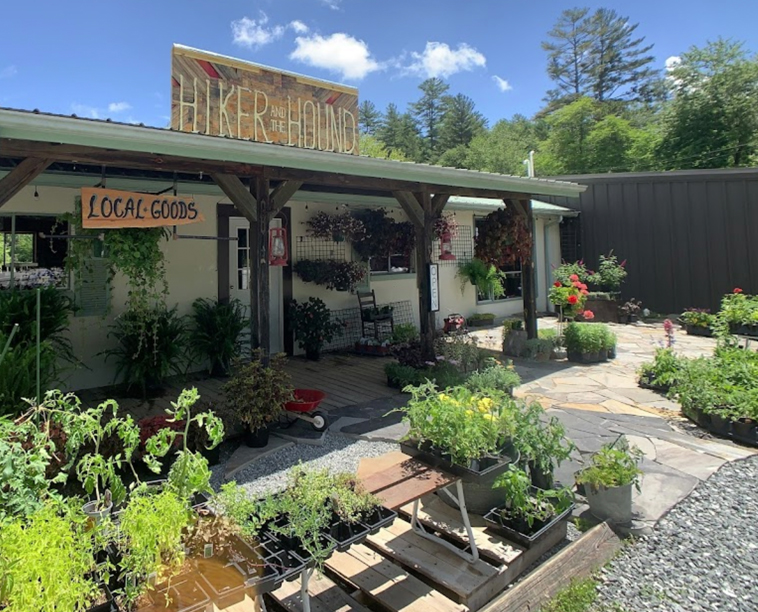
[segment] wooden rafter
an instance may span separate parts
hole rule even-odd
[[[431,205],[433,214],[436,216],[439,216],[446,205],[448,201],[451,196],[447,194],[436,193],[432,198]]]
[[[225,174],[210,174],[214,181],[240,212],[252,223],[256,223],[258,218],[257,214],[256,199],[237,176]]]
[[[281,210],[296,192],[299,190],[303,183],[300,181],[290,180],[279,184],[271,193],[270,197],[271,201],[271,212],[273,216],[280,212]]]
[[[0,208],[6,203],[24,187],[30,183],[46,169],[50,165],[51,160],[43,158],[28,157],[24,159],[4,177],[0,181]]]
[[[416,200],[412,193],[403,191],[394,191],[393,195],[406,213],[413,224],[418,227],[424,225],[424,211],[420,204]]]

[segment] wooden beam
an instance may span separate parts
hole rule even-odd
[[[257,222],[256,199],[237,176],[225,174],[214,174],[210,175],[215,182],[224,193],[232,202],[239,212],[245,216],[251,223]]]
[[[527,217],[526,209],[522,203],[519,199],[507,198],[503,200],[505,201],[506,206],[510,205],[514,207],[521,216]],[[526,200],[526,198],[521,198],[521,200]],[[530,205],[530,199],[529,202]]]
[[[257,269],[257,284],[258,324],[259,346],[263,353],[264,363],[268,364],[268,358],[270,354],[270,305],[269,266],[269,225],[272,217],[270,184],[267,177],[259,175],[255,179],[256,191],[255,198],[257,202],[258,235],[257,256],[253,264]]]
[[[433,214],[431,195],[425,191],[413,194],[422,213],[423,223],[415,226],[416,232],[416,272],[419,300],[420,335],[422,356],[427,360],[433,361],[435,357],[434,340],[436,328],[435,313],[430,310],[431,304],[431,292],[429,266],[432,262],[432,244],[434,224],[437,217]]]
[[[304,182],[300,181],[291,180],[280,183],[272,192],[270,196],[272,210],[271,208],[272,217],[279,213],[284,206],[299,189]]]
[[[535,259],[533,255],[535,239],[535,227],[531,204],[531,200],[511,201],[511,203],[519,209],[524,216],[533,244],[532,253],[527,261],[521,261],[522,269],[521,268],[522,277],[522,293],[524,313],[525,328],[529,339],[534,339],[538,337],[538,332],[536,306],[536,296]]]
[[[571,580],[587,577],[614,557],[623,544],[607,523],[601,523],[585,533],[577,540],[567,546],[548,560],[511,589],[489,603],[479,612],[536,612],[551,598],[561,590],[569,585]]]
[[[432,212],[437,216],[441,215],[442,212],[448,201],[451,196],[448,194],[436,193],[432,198],[431,204],[432,206]]]
[[[0,208],[19,192],[21,189],[30,183],[46,169],[52,163],[49,159],[30,157],[24,159],[3,178],[0,181]]]
[[[400,204],[415,227],[423,227],[425,222],[424,219],[424,211],[420,204],[415,199],[413,194],[405,191],[393,191],[393,195]]]

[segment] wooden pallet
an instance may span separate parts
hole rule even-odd
[[[369,609],[362,605],[349,594],[343,590],[325,575],[314,572],[309,581],[309,589],[311,612],[369,612]],[[300,612],[302,608],[301,593],[301,582],[299,578],[291,582],[286,582],[270,595],[278,604],[287,610],[294,612]]]

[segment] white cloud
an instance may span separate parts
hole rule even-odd
[[[120,113],[129,110],[133,107],[127,102],[121,101],[123,102],[116,102],[110,103],[108,107],[108,111],[112,113]]]
[[[669,72],[681,64],[681,57],[677,56],[669,56],[665,61],[665,67],[667,72]]]
[[[326,37],[316,34],[307,37],[301,36],[296,38],[296,48],[290,55],[290,59],[297,60],[314,67],[322,68],[339,74],[346,79],[362,79],[368,74],[382,68],[381,64],[372,58],[367,44],[363,41],[344,33],[335,33]]]
[[[289,25],[290,29],[291,27],[295,33],[300,34],[304,34],[309,32],[309,27],[303,22],[299,20],[293,20]]]
[[[493,75],[492,80],[494,81],[501,92],[505,92],[510,91],[513,89],[510,83],[506,80],[496,75]]]
[[[233,37],[233,43],[247,48],[254,49],[270,43],[281,37],[286,28],[280,25],[268,27],[268,17],[265,13],[261,12],[258,19],[252,19],[245,16],[238,20],[232,21],[231,25]]]
[[[412,52],[413,61],[407,68],[408,72],[428,77],[447,77],[462,71],[470,71],[478,67],[483,67],[487,64],[485,56],[465,43],[461,44],[454,50],[445,43],[435,42],[427,42],[425,49],[422,53]]]
[[[87,117],[91,118],[96,119],[100,118],[100,114],[99,110],[95,107],[90,106],[78,103],[72,103],[71,108],[73,113],[80,117]]]
[[[0,70],[0,79],[6,78],[10,78],[14,76],[18,73],[17,67],[14,65],[10,65]]]
[[[321,0],[322,3],[333,10],[339,10],[342,0]]]

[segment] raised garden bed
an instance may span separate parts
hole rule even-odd
[[[517,523],[509,520],[502,515],[504,507],[493,508],[484,517],[489,529],[502,536],[523,546],[528,549],[552,535],[564,539],[567,534],[567,523],[574,506],[573,504],[547,521],[535,521],[530,528],[525,521]]]
[[[689,335],[705,337],[712,337],[713,333],[711,328],[707,327],[685,324],[685,332]]]
[[[618,312],[619,302],[615,299],[606,299],[590,296],[588,296],[585,302],[584,308],[591,311],[594,315],[593,321],[598,322],[608,322],[619,323],[619,318]]]

